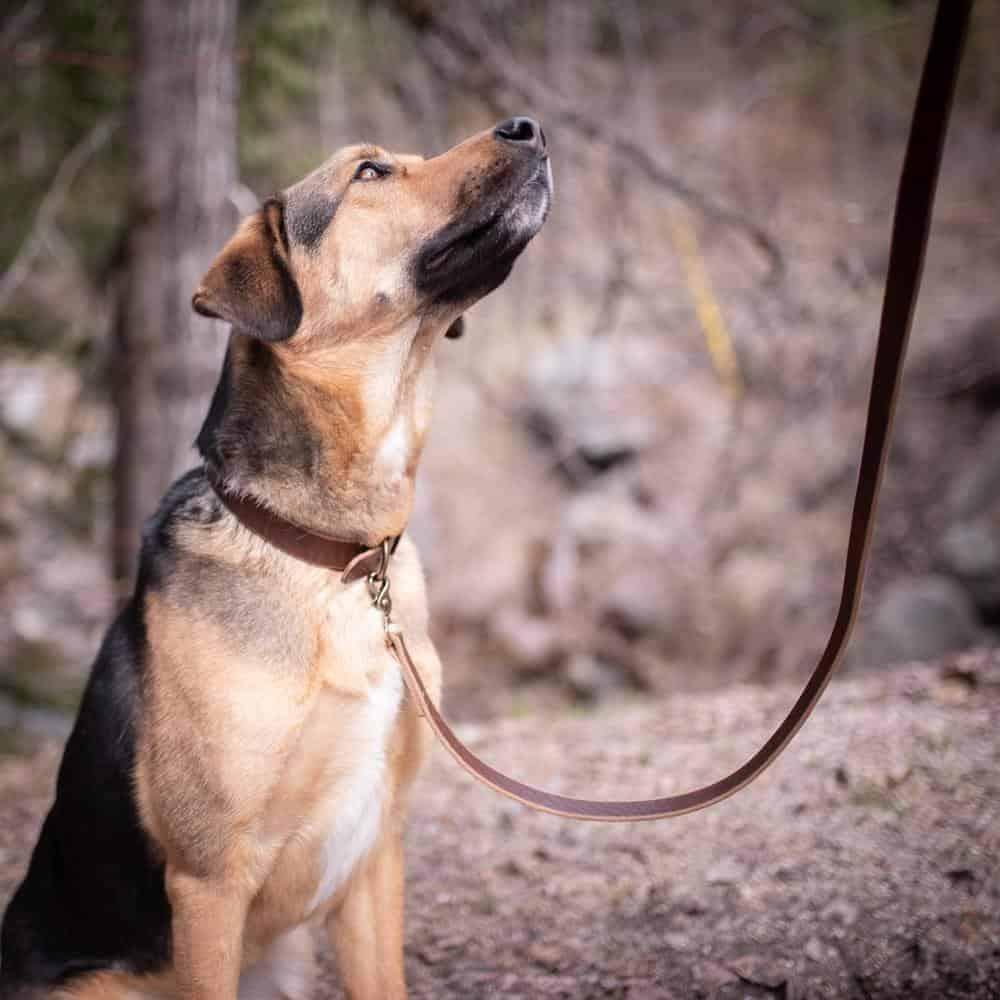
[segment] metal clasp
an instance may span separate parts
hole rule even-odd
[[[384,627],[387,634],[391,631],[392,625],[391,617],[392,605],[388,572],[390,558],[394,547],[394,539],[387,538],[382,541],[379,546],[380,557],[378,565],[367,577],[367,584],[373,607],[382,613]]]

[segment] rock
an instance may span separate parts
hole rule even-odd
[[[554,455],[553,467],[569,486],[583,486],[596,477],[635,460],[638,456],[638,448],[622,436],[620,428],[593,427],[588,438],[581,441],[570,430],[576,422],[562,419],[557,415],[530,405],[520,413],[521,420],[535,444]]]
[[[996,609],[1000,604],[1000,503],[996,510],[989,515],[954,524],[945,531],[940,543],[939,554],[943,566],[966,586],[977,605],[985,610]]]
[[[728,621],[732,622],[737,632],[743,632],[751,627],[765,611],[781,599],[786,590],[789,573],[784,561],[775,555],[752,551],[737,551],[728,557],[720,570],[718,582],[719,588],[719,603],[725,609]]]
[[[845,926],[849,926],[855,923],[859,914],[859,909],[856,905],[845,898],[835,898],[822,911],[821,916],[824,921],[835,921]]]
[[[898,582],[886,590],[851,654],[852,662],[867,666],[882,664],[931,660],[949,652],[970,648],[982,640],[984,633],[971,599],[957,582],[941,575],[927,575]]]
[[[564,950],[559,944],[540,941],[530,943],[526,950],[526,956],[534,963],[542,968],[552,972],[557,972],[567,961]]]
[[[705,879],[708,884],[715,885],[725,885],[738,883],[746,879],[748,873],[746,865],[732,858],[724,858],[710,867],[705,874]]]
[[[814,962],[819,963],[823,962],[826,957],[826,950],[821,941],[816,937],[812,935],[806,943],[803,950],[805,955]]]
[[[108,406],[82,405],[74,419],[73,436],[65,455],[67,463],[76,469],[104,469],[109,468],[114,458],[115,442],[115,430],[113,413]]]
[[[677,951],[687,951],[691,949],[693,945],[691,936],[683,932],[668,932],[663,935],[663,942],[670,948]]]
[[[508,605],[499,609],[490,621],[490,630],[501,646],[508,662],[522,675],[534,675],[546,672],[554,667],[564,651],[558,627],[552,620],[528,613],[519,608]]]
[[[951,518],[960,521],[972,519],[993,508],[1000,493],[1000,419],[993,418],[986,426],[976,449],[977,461],[964,469],[950,486],[946,500],[946,508]]]
[[[691,969],[693,979],[704,988],[714,992],[727,984],[736,983],[740,980],[737,974],[719,963],[711,960],[697,962]]]
[[[939,348],[918,361],[914,367],[914,375],[929,384],[935,395],[970,400],[982,411],[993,412],[1000,409],[1000,312],[991,312],[980,317],[966,329],[946,338]]]
[[[788,980],[788,972],[770,956],[761,954],[748,954],[736,958],[729,962],[729,966],[744,982],[763,987],[770,990],[776,990],[782,987]]]
[[[70,429],[74,409],[81,390],[81,381],[76,371],[52,359],[32,361],[22,360],[7,361],[0,368],[0,422],[7,430],[30,440],[44,451],[53,453],[61,447]]]
[[[522,423],[535,445],[553,455],[553,467],[570,487],[583,487],[599,476],[632,463],[656,436],[656,425],[651,413],[642,407],[629,405],[638,384],[647,383],[661,369],[655,357],[659,346],[645,338],[626,338],[622,341],[564,338],[537,354],[524,391],[524,402],[519,410]]]
[[[624,689],[628,684],[623,672],[603,659],[584,652],[572,654],[566,666],[565,677],[575,697],[581,701],[592,702],[599,701],[612,693]]]
[[[599,615],[601,621],[629,640],[667,632],[674,624],[672,609],[661,583],[649,567],[636,565],[631,572],[628,568],[610,580],[602,600]]]
[[[977,452],[977,461],[959,475],[949,491],[945,505],[951,522],[942,535],[937,551],[939,561],[943,569],[958,579],[966,588],[979,608],[991,616],[1000,610],[1000,420],[994,418],[988,426]]]

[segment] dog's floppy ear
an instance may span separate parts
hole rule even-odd
[[[451,325],[446,332],[445,335],[448,339],[457,339],[463,336],[465,332],[465,325],[464,316],[459,316]]]
[[[281,200],[273,198],[265,202],[261,209],[243,221],[236,233],[214,260],[193,297],[191,306],[200,314],[229,322],[237,332],[250,335],[268,342],[287,340],[296,330],[302,318],[302,303],[298,288],[289,270],[288,243],[284,225],[284,209]]]

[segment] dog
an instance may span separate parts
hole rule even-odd
[[[55,800],[40,833],[26,876],[7,907],[0,939],[0,997],[55,1000],[182,997],[186,1000],[297,1000],[311,995],[314,925],[323,925],[351,1000],[404,998],[402,831],[409,792],[430,739],[385,642],[382,613],[362,579],[349,581],[286,545],[246,516],[249,509],[302,537],[388,557],[388,539],[399,540],[391,560],[392,612],[436,701],[440,696],[441,666],[428,634],[427,598],[416,549],[404,531],[412,508],[415,472],[430,418],[435,341],[458,332],[464,310],[501,284],[548,214],[553,186],[545,136],[538,122],[519,116],[427,160],[364,145],[346,148],[244,221],[207,271],[193,298],[194,310],[232,325],[222,373],[196,444],[204,462],[173,483],[145,530],[134,594],[107,633],[97,656],[59,770]]]

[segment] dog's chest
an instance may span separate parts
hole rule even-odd
[[[324,589],[322,576],[296,590],[301,628],[314,630],[313,655],[297,664],[298,682],[287,691],[287,717],[299,719],[281,738],[287,748],[261,828],[261,841],[278,849],[250,922],[267,937],[266,927],[289,926],[327,911],[339,898],[382,835],[385,821],[400,805],[399,797],[409,779],[401,777],[420,750],[413,743],[413,727],[404,723],[404,686],[400,667],[386,645],[382,614],[374,609],[364,583]],[[398,592],[398,620],[413,633],[420,634],[423,623],[412,605],[413,582],[406,577],[406,564],[401,560],[393,575],[393,589]]]
[[[319,839],[319,858],[315,891],[309,905],[310,910],[321,908],[347,880],[377,841],[386,800],[388,745],[401,703],[403,683],[398,670],[385,670],[378,682],[373,684],[365,704],[354,711],[343,754],[349,758],[342,772],[332,761],[333,774],[318,806],[316,822]]]
[[[385,648],[380,616],[367,605],[358,610],[334,605],[328,615],[330,649],[321,666],[321,691],[308,754],[314,759],[317,754],[326,755],[316,798],[312,806],[310,825],[315,835],[315,887],[307,908],[310,912],[321,908],[336,894],[378,840],[390,781],[388,751],[403,699],[403,682],[398,665]]]

